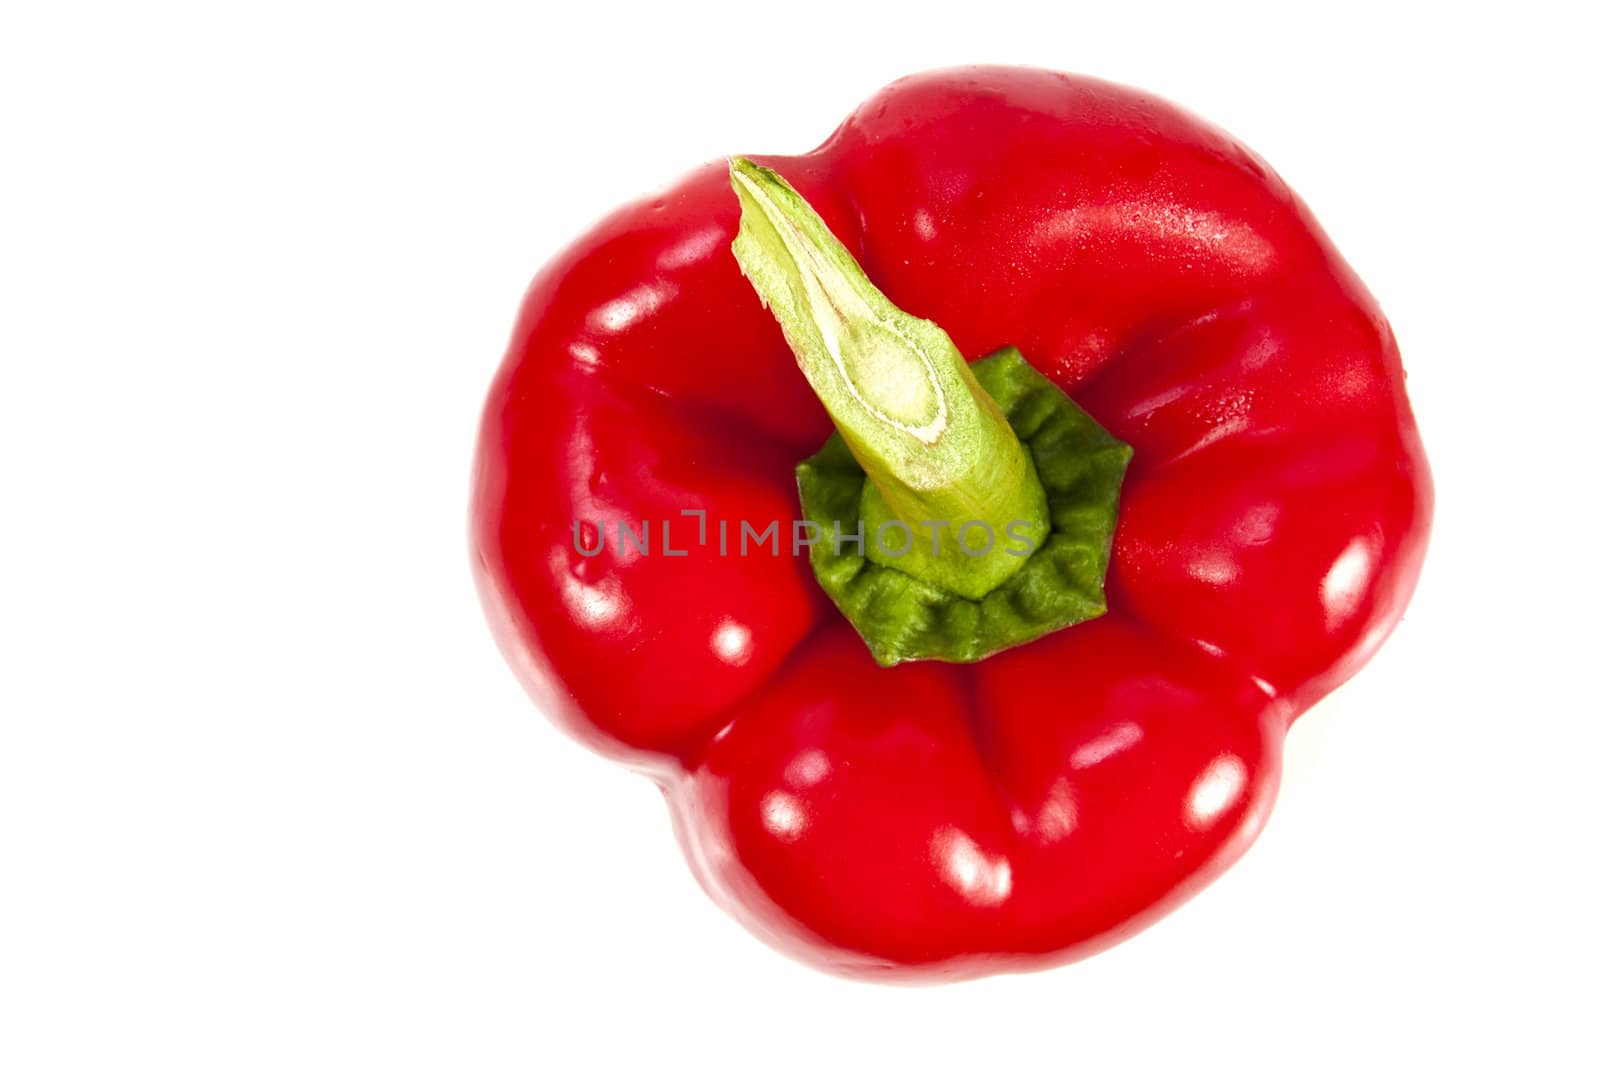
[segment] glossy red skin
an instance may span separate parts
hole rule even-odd
[[[761,158],[798,187],[896,304],[941,324],[970,359],[1010,343],[1135,450],[1116,536],[1106,616],[968,666],[926,663],[882,669],[814,584],[804,558],[582,557],[572,547],[572,521],[662,519],[688,507],[756,525],[798,517],[793,469],[832,429],[729,250],[739,213],[722,160],[603,220],[533,282],[482,422],[472,509],[478,578],[499,642],[542,707],[583,741],[658,778],[698,877],[725,906],[781,948],[822,967],[861,976],[929,980],[1034,968],[1086,955],[1146,925],[1215,876],[1254,839],[1276,791],[1283,734],[1294,717],[1357,670],[1396,622],[1417,578],[1431,517],[1431,487],[1393,335],[1373,300],[1281,178],[1226,134],[1147,94],[1075,76],[1016,68],[967,68],[908,77],[866,103],[815,153]]]

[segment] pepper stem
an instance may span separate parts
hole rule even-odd
[[[980,599],[1019,570],[1030,553],[1014,546],[1042,544],[1050,529],[1045,495],[1030,455],[943,329],[899,309],[879,290],[805,200],[777,173],[741,157],[730,161],[731,180],[743,212],[733,251],[744,273],[780,325],[799,366],[867,477],[861,502],[868,557],[973,600]]]

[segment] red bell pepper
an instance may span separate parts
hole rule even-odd
[[[1431,521],[1431,486],[1392,332],[1371,297],[1282,179],[1228,135],[1147,94],[1079,77],[1026,69],[968,68],[905,78],[862,106],[814,153],[789,157],[709,166],[600,222],[534,280],[482,420],[472,505],[476,574],[498,641],[539,704],[577,737],[659,780],[687,854],[707,890],[764,937],[815,964],[862,976],[962,977],[1048,965],[1088,954],[1141,928],[1216,875],[1254,839],[1274,796],[1287,725],[1366,662],[1397,620],[1415,584]],[[906,519],[913,540],[926,522],[1037,522],[1014,556],[900,556],[840,540],[825,518]]]

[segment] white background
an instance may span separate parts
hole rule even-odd
[[[1592,37],[1554,5],[1342,5],[914,4],[900,9],[749,0],[742,11],[588,5],[139,5],[7,4],[0,28],[0,1063],[33,1064],[852,1062],[926,1063],[1593,1062],[1595,993],[1596,527],[1596,177]],[[1294,728],[1280,803],[1259,844],[1209,891],[1146,933],[1098,958],[1057,971],[926,990],[859,985],[803,969],[754,940],[701,895],[680,858],[654,788],[568,742],[531,707],[490,643],[468,576],[464,505],[476,414],[527,278],[601,212],[719,154],[809,149],[859,101],[901,73],[972,60],[1023,62],[1089,73],[1158,91],[1223,125],[1262,153],[1306,198],[1388,311],[1400,338],[1440,497],[1432,552],[1409,617],[1372,666]]]

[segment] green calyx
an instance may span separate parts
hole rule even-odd
[[[797,468],[802,512],[821,531],[810,550],[812,569],[820,585],[862,636],[881,665],[921,659],[969,663],[1102,614],[1107,609],[1103,590],[1123,476],[1132,452],[1025,361],[1016,348],[1006,348],[971,365],[979,385],[992,396],[1028,450],[1047,504],[1050,529],[1012,576],[980,598],[970,598],[861,553],[857,536],[874,541],[875,529],[868,517],[866,475],[837,433]],[[1000,532],[994,552],[1026,547]]]
[[[803,372],[839,429],[821,451],[797,467],[802,512],[820,530],[810,556],[817,580],[885,666],[914,658],[971,662],[1105,612],[1104,583],[1122,478],[1131,453],[1010,347],[969,365],[940,327],[901,311],[879,291],[806,202],[775,172],[738,158],[729,167],[743,211],[733,250],[741,268],[780,324]]]

